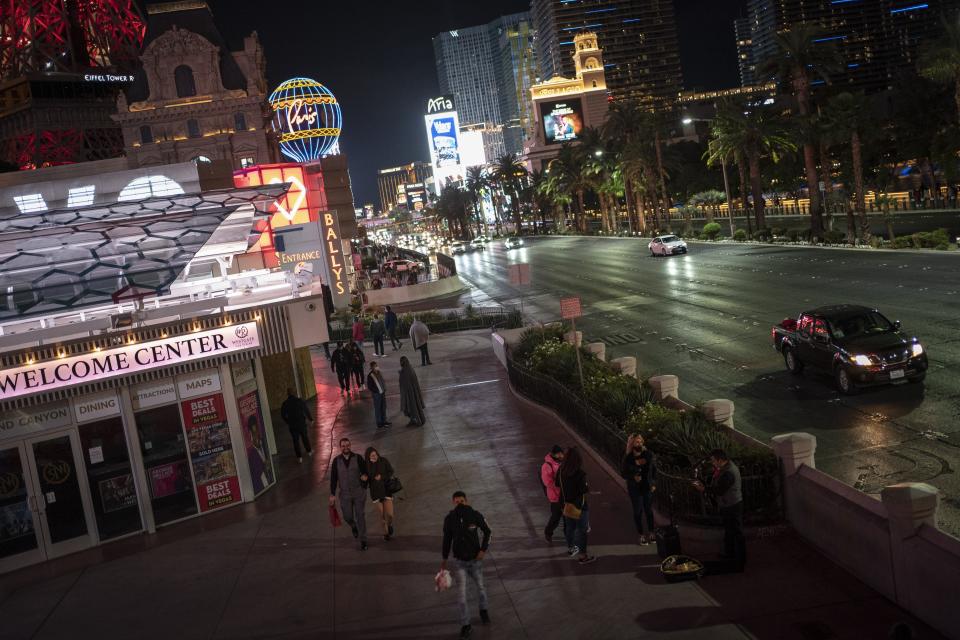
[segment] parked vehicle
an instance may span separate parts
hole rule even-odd
[[[663,255],[687,254],[687,243],[675,235],[655,236],[647,246],[652,256]]]
[[[523,247],[524,243],[523,239],[517,236],[509,236],[504,242],[504,248],[508,250]]]
[[[800,314],[796,320],[789,318],[774,326],[771,333],[774,347],[783,355],[786,368],[797,376],[808,366],[831,374],[839,391],[843,394],[855,394],[860,387],[908,382],[919,383],[924,380],[928,366],[925,349],[917,338],[903,332],[899,321],[892,322],[876,310],[864,306],[844,304],[820,307]]]
[[[481,250],[481,251],[486,249],[487,239],[481,236],[476,238],[470,243],[471,247],[475,250]]]

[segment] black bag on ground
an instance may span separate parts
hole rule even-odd
[[[655,532],[655,537],[658,556],[662,559],[666,559],[667,557],[681,554],[681,548],[679,531],[676,525],[672,524],[666,526],[658,527]]]

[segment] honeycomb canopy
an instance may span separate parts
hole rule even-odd
[[[280,136],[281,151],[288,157],[298,162],[309,162],[334,153],[342,126],[342,116],[340,107],[334,94],[322,84],[310,78],[296,77],[284,81],[271,93],[268,100],[274,113],[274,124]]]

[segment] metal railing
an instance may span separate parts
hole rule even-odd
[[[404,313],[398,314],[398,321],[397,334],[403,339],[408,334],[413,318],[420,318],[428,327],[431,333],[438,333],[482,329],[490,329],[505,322],[509,319],[510,310],[502,307],[494,308],[478,308],[467,311],[463,310],[456,310],[443,312],[431,311]],[[331,334],[331,341],[346,341],[352,339],[352,328],[348,326],[333,327]],[[369,337],[369,318],[365,318],[365,332]]]

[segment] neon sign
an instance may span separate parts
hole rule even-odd
[[[318,82],[309,78],[298,77],[287,80],[278,86],[269,97],[269,102],[274,113],[274,125],[280,136],[280,147],[283,154],[294,161],[303,163],[314,161],[337,152],[336,145],[342,128],[342,116],[339,104],[330,90]]]
[[[340,227],[336,212],[325,211],[320,214],[323,237],[326,247],[327,266],[330,273],[330,286],[333,296],[343,296],[348,293],[347,282],[343,257],[341,249],[342,247]]]

